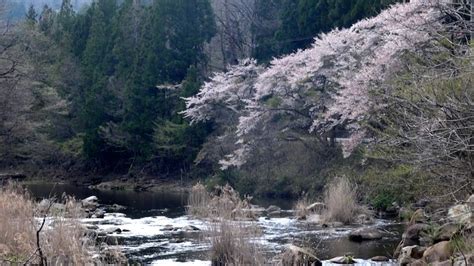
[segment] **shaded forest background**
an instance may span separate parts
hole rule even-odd
[[[250,163],[239,169],[221,170],[214,160],[200,150],[207,141],[215,137],[218,129],[212,122],[190,125],[180,113],[185,107],[183,98],[195,95],[203,83],[216,71],[223,71],[243,58],[254,57],[263,65],[272,59],[310,46],[315,36],[337,27],[348,27],[360,19],[373,16],[396,1],[374,0],[347,1],[343,0],[125,0],[102,0],[83,3],[65,0],[46,2],[42,5],[13,1],[6,2],[3,22],[10,21],[8,33],[1,39],[9,57],[15,59],[15,74],[6,82],[13,90],[4,90],[0,134],[0,166],[7,170],[20,170],[39,177],[54,176],[67,178],[121,176],[128,178],[147,176],[157,179],[175,180],[205,178],[209,184],[229,182],[243,192],[269,196],[286,196],[295,197],[308,190],[320,191],[326,183],[326,178],[341,174],[361,174],[374,177],[382,173],[399,177],[411,174],[411,167],[381,164],[378,160],[372,168],[369,162],[363,160],[362,151],[345,160],[339,147],[332,142],[295,142],[290,140],[275,147],[269,146],[259,152]],[[389,203],[397,192],[381,200]]]

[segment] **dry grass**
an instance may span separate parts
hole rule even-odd
[[[358,214],[362,213],[363,208],[357,203],[357,192],[356,186],[352,184],[347,178],[341,177],[337,177],[330,183],[329,183],[324,195],[324,202],[326,205],[326,210],[323,214],[323,220],[326,222],[341,222],[345,224],[349,224],[355,221]]]
[[[232,221],[224,219],[211,224],[208,231],[211,248],[210,253],[212,265],[264,265],[264,257],[262,253],[260,245],[255,241],[259,239],[261,232],[255,224],[251,223],[247,223],[240,221]]]
[[[299,219],[306,219],[309,214],[310,216],[310,210],[309,212],[308,207],[311,203],[306,194],[304,194],[296,203],[294,207],[296,217]]]
[[[187,213],[193,216],[201,218],[221,218],[237,220],[247,220],[256,218],[253,212],[252,213],[250,203],[251,197],[247,197],[241,198],[238,192],[228,185],[224,186],[216,186],[211,194],[206,189],[201,183],[197,183],[192,189],[188,199]]]
[[[200,183],[197,183],[197,184],[193,186],[190,194],[188,198],[188,204],[186,208],[187,213],[193,216],[200,217],[207,217],[209,214],[208,206],[209,206],[211,199],[211,198],[205,187],[205,186]]]
[[[187,210],[189,214],[202,218],[211,218],[205,236],[211,247],[210,252],[210,257],[213,265],[264,265],[264,257],[257,242],[262,233],[255,222],[247,221],[249,217],[253,216],[251,212],[245,211],[250,209],[249,197],[241,199],[238,193],[230,186],[216,187],[212,193],[208,193],[203,185],[199,183],[193,187],[189,198]]]
[[[40,251],[45,259],[48,264],[77,264],[81,265],[102,262],[92,257],[100,252],[95,245],[95,240],[87,235],[87,231],[80,223],[78,219],[84,215],[79,203],[70,197],[63,197],[64,205],[60,204],[49,203],[38,207],[27,193],[17,186],[11,184],[0,189],[0,262],[15,264],[39,264],[41,259]],[[39,236],[40,244],[40,250],[38,248],[36,235],[41,226],[45,218],[44,226],[40,231]]]

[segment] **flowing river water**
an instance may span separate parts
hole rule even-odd
[[[60,196],[64,193],[75,196],[78,200],[94,195],[98,197],[100,203],[110,205],[115,204],[124,205],[126,209],[116,213],[107,213],[104,218],[96,219],[84,219],[82,223],[106,231],[111,231],[120,227],[121,233],[113,233],[122,249],[131,262],[160,265],[209,265],[208,251],[209,247],[208,243],[201,233],[206,227],[206,222],[187,216],[185,212],[187,197],[186,193],[170,192],[101,191],[70,185],[33,184],[27,186],[33,196],[39,199],[54,196]],[[254,240],[261,244],[265,252],[269,257],[280,253],[289,244],[302,245],[316,250],[316,255],[321,259],[326,260],[347,254],[360,259],[358,265],[376,265],[368,259],[374,256],[385,256],[390,257],[399,241],[401,236],[402,226],[389,220],[376,220],[373,225],[385,232],[384,237],[380,240],[357,243],[348,240],[348,233],[358,226],[345,226],[334,228],[325,228],[296,220],[289,211],[287,216],[276,218],[260,217],[257,222],[263,232],[262,236]],[[275,204],[285,210],[290,210],[293,202],[282,200],[262,200],[256,203],[263,207]],[[394,263],[385,263],[377,265],[388,265]],[[201,230],[191,230],[196,227]]]

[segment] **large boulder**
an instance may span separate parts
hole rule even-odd
[[[425,247],[421,247],[417,245],[412,245],[414,246],[407,246],[402,248],[400,254],[398,258],[398,260],[401,265],[405,265],[410,264],[422,258],[424,253],[426,249]]]
[[[458,224],[468,224],[472,223],[472,219],[473,217],[471,209],[469,205],[467,204],[460,204],[454,206],[449,209],[448,214],[448,218],[452,221]]]
[[[368,228],[364,228],[353,230],[349,235],[349,240],[353,241],[358,242],[369,240],[375,240],[380,239],[382,238],[382,234],[379,230],[375,228],[371,228],[367,227]]]
[[[329,260],[330,263],[335,264],[356,264],[357,262],[350,256],[339,256],[341,257],[336,257]]]
[[[444,261],[449,260],[452,255],[453,255],[453,251],[450,245],[449,241],[442,241],[432,246],[428,247],[426,251],[424,252],[423,257],[424,262],[430,264]]]
[[[406,230],[402,237],[403,241],[403,246],[405,247],[406,246],[419,245],[421,235],[429,229],[429,225],[425,224],[414,224],[410,226],[406,229]]]
[[[277,206],[273,205],[269,206],[266,210],[267,213],[273,213],[271,212],[281,211],[281,208]]]
[[[95,196],[91,196],[82,200],[81,203],[83,208],[88,211],[92,211],[96,210],[99,205],[98,202],[98,198]]]
[[[308,265],[317,266],[322,265],[322,262],[313,254],[309,250],[293,245],[289,245],[286,249],[286,250],[281,256],[281,265],[284,266],[304,265]]]

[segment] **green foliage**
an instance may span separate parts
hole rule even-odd
[[[397,202],[399,198],[391,191],[380,191],[370,200],[371,204],[376,210],[380,210],[384,211],[391,206],[393,202]]]
[[[279,27],[274,35],[264,34],[259,36],[258,41],[259,45],[255,56],[260,60],[266,61],[276,56],[293,52],[299,49],[303,49],[309,47],[315,37],[321,33],[328,32],[334,28],[349,27],[354,23],[364,18],[376,15],[383,9],[396,2],[402,2],[399,0],[361,0],[357,1],[337,0],[280,0],[273,4],[278,6],[280,20],[281,22]],[[257,3],[257,7],[264,8],[260,15],[261,19],[271,21],[266,15],[270,1],[260,0],[267,3]]]
[[[179,113],[186,108],[181,97],[187,97],[196,94],[201,84],[201,75],[200,66],[205,64],[206,59],[203,48],[215,33],[215,24],[211,6],[209,0],[155,0],[143,5],[139,1],[127,0],[123,1],[109,0],[94,1],[89,7],[79,13],[74,11],[70,0],[64,0],[58,12],[45,5],[37,23],[32,12],[29,16],[32,24],[37,26],[37,30],[46,36],[61,49],[63,54],[59,61],[72,57],[71,63],[80,67],[80,77],[64,87],[63,97],[71,101],[71,122],[75,132],[71,138],[59,141],[61,149],[68,153],[77,155],[77,147],[82,146],[82,153],[90,162],[116,169],[127,168],[131,165],[142,164],[153,164],[153,169],[159,172],[188,169],[192,166],[193,160],[210,129],[208,124],[189,126]],[[157,85],[183,83],[175,90],[157,88]],[[51,76],[64,74],[57,70],[52,70]]]
[[[267,100],[266,99],[266,104],[270,107],[275,108],[279,106],[280,106],[280,105],[282,101],[282,99],[277,96],[272,96],[272,97]]]
[[[83,142],[84,138],[82,134],[78,134],[78,135],[59,144],[60,149],[65,153],[73,156],[78,158],[81,156],[84,143]]]

